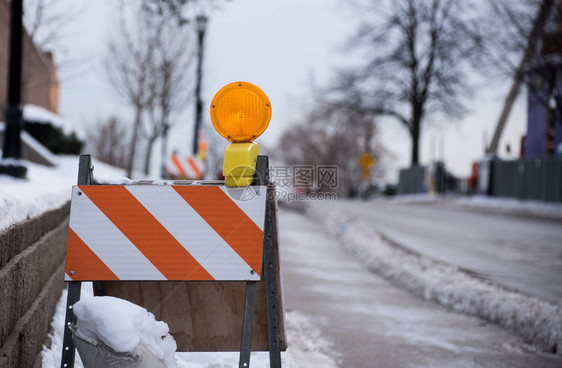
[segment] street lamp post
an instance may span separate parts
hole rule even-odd
[[[161,178],[163,179],[167,179],[168,175],[166,171],[167,157],[168,136],[169,124],[165,121],[164,126],[162,131],[161,160]]]
[[[198,152],[198,148],[199,132],[201,125],[203,104],[201,98],[202,65],[203,57],[204,40],[207,22],[208,18],[204,15],[198,15],[196,18],[196,27],[198,38],[198,52],[197,65],[196,88],[195,94],[196,96],[195,122],[194,126],[193,143],[193,156],[195,157]]]
[[[12,0],[11,5],[10,46],[10,54],[8,74],[8,93],[7,104],[5,108],[5,126],[3,152],[2,157],[5,161],[0,163],[0,174],[7,174],[16,177],[22,178],[26,176],[27,168],[18,162],[21,156],[21,143],[20,132],[22,123],[21,90],[22,52],[22,38],[23,34],[22,19],[22,15],[23,9],[22,0]]]

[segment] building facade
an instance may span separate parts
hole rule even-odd
[[[24,32],[23,45],[24,54],[23,59],[22,72],[23,78],[22,99],[23,103],[29,103],[43,107],[55,113],[58,113],[58,103],[59,87],[56,69],[52,54],[41,50],[33,44],[27,32]],[[0,0],[0,107],[3,109],[7,99],[7,87],[9,60],[10,8],[8,0]]]

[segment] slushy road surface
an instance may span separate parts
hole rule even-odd
[[[340,200],[332,202],[322,202],[327,210],[344,211],[354,218],[360,219],[387,238],[415,251],[460,267],[475,273],[495,283],[557,303],[562,303],[562,222],[536,218],[481,212],[449,205],[445,202],[415,203],[402,203],[395,201],[378,200],[365,202],[361,201]]]
[[[333,343],[327,350],[336,356],[340,367],[358,368],[387,367],[511,367],[561,367],[562,359],[553,355],[535,352],[512,333],[477,318],[455,313],[431,302],[423,301],[408,293],[394,288],[376,276],[369,273],[316,221],[303,215],[282,210],[279,213],[280,254],[286,309],[303,314],[322,332],[324,338]]]

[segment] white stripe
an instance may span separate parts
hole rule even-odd
[[[175,163],[172,159],[172,157],[170,157],[167,164],[167,167],[169,171],[172,175],[180,175],[180,171],[178,167],[177,167]]]
[[[220,187],[245,214],[263,231],[264,228],[266,200],[267,196],[266,194],[267,186],[252,186],[236,188],[221,186]]]
[[[190,157],[186,157],[184,160],[185,166],[187,171],[188,170],[190,174],[191,179],[192,178],[198,178],[198,175],[191,164],[196,165],[195,164],[194,160]],[[190,162],[191,160],[191,163]]]
[[[65,272],[64,279],[64,281],[73,281],[71,277]]]
[[[170,160],[167,164],[167,168],[166,166],[168,172],[173,175],[179,175],[179,170],[176,166],[170,158]]]
[[[193,208],[170,186],[156,186],[130,185],[125,187],[211,275],[217,280],[258,280],[261,278],[256,274],[251,274],[251,268]]]
[[[79,188],[74,185],[73,189],[70,222],[70,227],[116,276],[121,280],[167,280],[164,276],[130,241],[101,211],[84,193],[78,197]]]
[[[186,159],[185,158],[181,160],[182,166],[187,174],[186,176],[189,178],[196,178],[197,176],[195,172],[192,168],[188,163]]]
[[[190,172],[193,176],[192,177],[200,179],[200,175],[194,170],[193,166],[194,166],[199,170],[199,174],[204,172],[203,165],[202,161],[197,158],[190,157],[186,157],[184,161],[186,166]]]

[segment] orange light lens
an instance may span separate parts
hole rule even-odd
[[[266,130],[271,118],[271,106],[268,97],[259,87],[247,82],[235,82],[222,87],[214,97],[211,104],[211,119],[214,127],[220,135],[232,142],[252,142]]]

